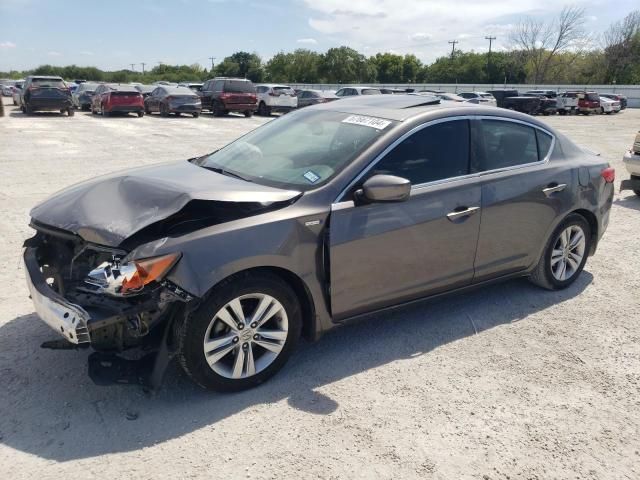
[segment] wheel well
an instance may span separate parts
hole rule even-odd
[[[262,272],[266,272],[277,275],[293,289],[300,304],[303,323],[302,330],[302,334],[305,339],[312,340],[315,338],[315,306],[310,292],[303,280],[291,271],[278,267],[256,267],[249,269],[240,271],[221,281],[216,286],[223,282],[226,282],[239,275]],[[215,285],[212,290],[215,290]]]
[[[572,212],[580,215],[586,219],[589,224],[591,232],[591,247],[590,256],[595,252],[597,246],[598,236],[598,224],[596,216],[591,211],[584,209],[579,209]]]

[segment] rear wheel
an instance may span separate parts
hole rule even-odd
[[[530,278],[533,283],[545,289],[554,290],[566,288],[576,280],[584,268],[591,246],[591,230],[588,222],[580,214],[570,214],[554,231],[545,248],[544,252]]]
[[[144,111],[138,111],[137,113],[138,117],[143,117],[145,113]]]
[[[76,111],[72,108],[70,108],[66,110],[68,116],[70,117],[74,116],[75,112]]]
[[[194,314],[187,318],[179,333],[179,360],[185,371],[196,383],[205,388],[221,391],[236,391],[253,387],[272,377],[285,363],[296,346],[300,335],[302,323],[300,306],[296,296],[290,286],[279,277],[268,273],[242,274],[219,285]]]
[[[199,112],[193,112],[192,115],[194,118],[198,118],[200,114]]]
[[[258,115],[263,116],[268,116],[271,114],[270,109],[266,106],[265,102],[260,102],[258,109]]]

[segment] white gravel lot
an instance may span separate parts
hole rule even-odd
[[[382,315],[329,333],[320,342],[303,344],[282,372],[268,383],[251,391],[229,395],[205,392],[192,385],[177,367],[171,368],[160,391],[152,397],[131,386],[97,387],[86,375],[86,352],[41,350],[39,343],[57,337],[33,314],[20,261],[21,244],[30,234],[28,212],[34,204],[71,183],[126,167],[191,157],[213,150],[266,121],[258,117],[202,118],[97,118],[79,111],[73,119],[50,113],[27,117],[9,107],[6,118],[0,118],[0,469],[0,479],[322,478],[519,479],[640,479],[640,199],[628,192],[616,193],[609,229],[580,279],[565,292],[546,292],[520,280]],[[546,119],[579,143],[601,153],[618,171],[618,181],[626,176],[620,159],[640,126],[640,110],[628,110],[615,116],[557,117]]]

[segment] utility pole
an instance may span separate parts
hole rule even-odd
[[[211,61],[211,72],[213,72],[214,68],[214,59],[215,61],[216,57],[208,57]]]
[[[133,71],[135,71],[135,65],[133,62],[132,64],[130,64],[132,72]]]
[[[141,62],[142,69],[142,73],[144,76],[145,70],[145,64],[146,66],[145,62]]]
[[[486,36],[485,39],[490,41],[489,42],[489,50],[487,60],[487,74],[489,80],[491,77],[491,52],[492,44],[493,40],[497,40],[495,36]]]
[[[455,52],[455,45],[460,42],[456,40],[452,40],[454,41],[448,41],[448,43],[452,45],[451,59],[452,57],[452,60]]]

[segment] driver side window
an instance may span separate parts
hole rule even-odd
[[[371,175],[380,174],[392,175],[408,179],[414,185],[465,175],[470,173],[470,129],[468,120],[454,120],[435,124],[424,128],[405,139],[372,168]]]

